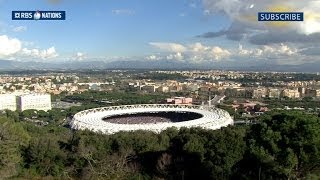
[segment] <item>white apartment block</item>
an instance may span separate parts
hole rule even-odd
[[[271,98],[279,98],[281,94],[281,91],[278,89],[272,88],[274,89],[268,89],[268,97]]]
[[[267,91],[265,88],[257,88],[259,89],[254,89],[253,92],[253,98],[262,98],[266,97]]]
[[[0,110],[6,110],[6,109],[8,110],[15,111],[17,106],[16,100],[16,96],[15,95],[7,94],[0,94]]]
[[[27,95],[22,95],[18,97],[18,102],[17,100],[18,105],[18,109],[21,111],[27,110],[29,109],[42,110],[46,111],[51,110],[51,95],[49,94],[25,94]]]
[[[282,93],[282,96],[285,97],[286,96],[290,98],[299,98],[300,96],[300,91],[299,93],[298,89],[284,89]]]

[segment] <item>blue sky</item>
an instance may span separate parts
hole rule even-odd
[[[199,62],[204,61],[245,61],[261,59],[276,63],[292,62],[292,64],[300,64],[315,56],[314,44],[296,43],[291,37],[300,36],[307,39],[320,32],[320,25],[309,28],[305,28],[307,24],[294,24],[287,27],[270,26],[245,19],[254,16],[257,12],[279,7],[278,1],[272,0],[261,0],[260,4],[255,4],[253,0],[232,0],[228,1],[218,0],[163,0],[159,1],[151,0],[95,0],[91,1],[87,0],[0,0],[0,59],[35,60],[80,60],[101,59],[105,60],[130,59],[162,60],[161,59]],[[15,10],[66,10],[66,21],[17,21],[11,20],[11,13]],[[294,7],[313,12],[320,10],[316,1],[308,1],[303,5],[293,0],[288,0],[286,4],[280,6]],[[281,41],[277,38],[271,39],[282,32],[288,36]],[[319,20],[307,20],[303,23],[319,23]],[[298,57],[299,61],[289,59]]]
[[[158,1],[143,0],[139,1],[125,0],[92,1],[84,0],[78,0],[62,1],[59,3],[50,3],[50,1],[30,1],[13,0],[1,2],[1,20],[5,22],[9,26],[24,26],[28,29],[23,32],[17,32],[7,31],[7,35],[15,37],[26,41],[35,42],[38,46],[46,48],[53,46],[58,50],[67,53],[81,51],[98,56],[138,56],[153,51],[153,48],[147,43],[155,41],[176,42],[188,42],[199,41],[195,36],[205,31],[219,30],[228,27],[230,23],[227,17],[220,15],[212,17],[204,17],[200,2],[180,1],[174,1],[170,0]],[[65,10],[67,19],[64,21],[11,21],[11,10]]]

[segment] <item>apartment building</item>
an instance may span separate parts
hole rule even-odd
[[[15,111],[17,107],[16,97],[15,95],[7,94],[0,94],[0,110],[4,110],[7,109],[13,111]]]
[[[24,95],[18,96],[17,100],[18,108],[21,111],[27,110],[29,109],[42,110],[46,111],[51,110],[51,95],[49,94],[28,94]]]

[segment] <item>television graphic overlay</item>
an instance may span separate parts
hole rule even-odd
[[[12,11],[12,20],[65,20],[66,18],[66,12],[64,11],[41,11],[37,10],[39,11]]]
[[[302,12],[259,12],[258,15],[258,21],[303,21],[304,19],[304,13]]]

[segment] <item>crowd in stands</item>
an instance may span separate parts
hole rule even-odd
[[[146,113],[126,114],[113,116],[104,118],[104,121],[111,123],[122,124],[153,124],[160,123],[177,122],[186,121],[200,118],[203,116],[201,115],[196,113],[188,112],[157,112],[155,113]]]

